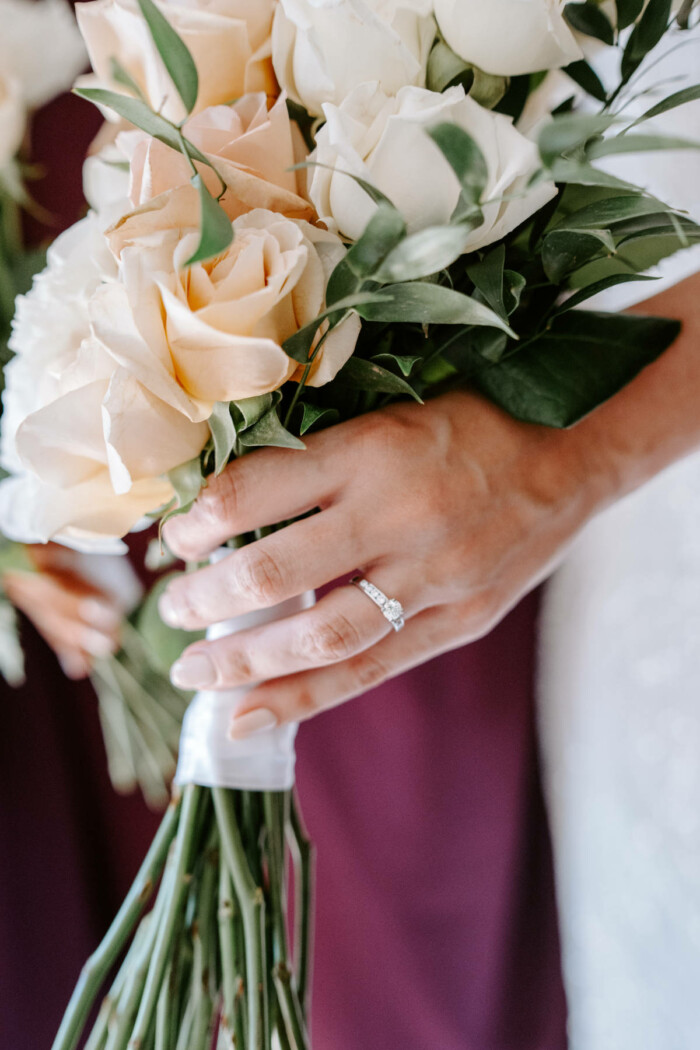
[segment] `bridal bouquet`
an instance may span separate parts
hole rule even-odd
[[[676,339],[677,321],[577,309],[595,294],[625,281],[651,279],[641,271],[698,241],[699,229],[688,217],[615,174],[609,158],[651,150],[697,148],[685,139],[665,139],[643,123],[700,95],[697,85],[658,96],[627,117],[645,59],[666,34],[690,32],[692,2],[672,13],[671,0],[563,4],[551,0],[217,0],[216,4],[145,0],[94,0],[77,8],[94,71],[75,90],[101,108],[108,120],[85,174],[93,211],[63,236],[41,279],[43,307],[25,327],[21,309],[6,377],[3,457],[13,475],[0,485],[0,520],[8,534],[24,540],[55,540],[82,550],[117,549],[125,532],[187,509],[213,472],[266,444],[304,451],[303,435],[408,396],[420,401],[455,385],[470,384],[521,421],[569,427],[615,393]],[[198,693],[185,718],[177,792],[136,882],[100,948],[86,964],[53,1048],[75,1048],[101,989],[121,960],[86,1044],[91,1050],[308,1047],[310,851],[292,795],[294,727],[272,729],[243,742],[226,739],[226,727],[241,693]],[[294,945],[288,931],[286,845],[295,857]],[[613,81],[604,82],[591,64],[601,48],[617,56]],[[313,599],[308,594],[267,614],[284,617]],[[243,625],[218,625],[217,636]]]

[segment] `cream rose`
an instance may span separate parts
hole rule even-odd
[[[403,88],[395,98],[388,98],[371,83],[358,87],[340,107],[324,106],[327,123],[317,135],[317,148],[311,159],[327,167],[312,168],[310,195],[322,220],[333,230],[352,240],[359,238],[376,206],[346,171],[370,181],[390,199],[403,214],[410,232],[448,222],[460,195],[459,182],[445,158],[426,133],[426,128],[448,121],[467,131],[479,146],[487,163],[488,179],[483,198],[484,222],[473,231],[466,250],[472,251],[500,239],[546,203],[557,191],[552,183],[541,183],[529,191],[526,187],[539,162],[536,146],[515,129],[510,118],[484,109],[465,94],[462,87],[454,87],[441,94],[413,87]]]
[[[221,201],[222,206],[232,219],[256,207],[279,212],[289,217],[311,219],[314,215],[313,208],[301,195],[301,183],[306,182],[303,173],[289,170],[306,152],[302,141],[295,150],[293,129],[283,96],[268,112],[266,95],[258,93],[246,95],[232,106],[212,107],[192,117],[183,128],[187,137],[211,162],[228,187]],[[138,206],[166,191],[188,183],[191,176],[190,166],[182,155],[140,131],[129,131],[117,136],[117,146],[130,162],[131,179],[129,192],[132,203]],[[201,174],[213,194],[218,194],[220,187],[219,179],[211,169],[201,165]]]
[[[63,234],[49,250],[47,269],[37,278],[31,291],[19,299],[10,346],[16,355],[7,367],[2,424],[2,464],[16,475],[0,483],[0,526],[7,536],[28,542],[43,542],[52,539],[83,550],[115,550],[115,539],[133,528],[145,514],[170,501],[174,492],[163,474],[196,455],[208,440],[207,409],[186,397],[172,375],[172,365],[153,357],[144,343],[141,348],[144,358],[138,377],[94,337],[90,314],[105,291],[118,281],[118,269],[98,220],[93,214]]]
[[[139,375],[141,352],[124,341],[124,316],[129,317],[156,354],[172,361],[175,376],[185,395],[205,403],[236,400],[270,392],[300,374],[301,367],[284,353],[281,343],[324,310],[327,277],[345,252],[339,238],[302,220],[293,220],[259,208],[239,217],[233,223],[235,238],[229,249],[215,260],[183,270],[183,264],[197,246],[199,208],[196,192],[187,186],[160,196],[117,224],[108,235],[115,255],[119,259],[121,283],[106,291],[99,311],[93,312],[94,332],[114,354],[125,355],[134,373]],[[309,377],[309,385],[322,385],[332,378],[352,354],[361,323],[354,314],[326,338]]]
[[[563,67],[584,56],[563,14],[565,0],[435,0],[435,13],[440,30],[449,46],[467,62],[490,74],[510,76]]]
[[[270,62],[269,41],[272,13],[272,0],[213,0],[205,5],[184,0],[159,0],[158,6],[187,45],[194,58],[199,77],[199,93],[195,111],[232,101],[248,91],[262,91],[268,94],[277,94]],[[111,60],[115,55],[142,91],[152,107],[171,120],[180,121],[187,114],[166,72],[135,0],[91,0],[76,5],[79,26],[86,43],[94,75],[79,79],[80,86],[106,86],[118,91],[124,90],[112,79]]]
[[[428,56],[436,34],[432,11],[432,0],[279,0],[274,20],[272,37],[273,63],[278,80],[291,98],[301,103],[311,114],[319,115],[325,102],[340,104],[353,88],[364,81],[376,81],[386,93],[394,93],[407,84],[424,85]]]

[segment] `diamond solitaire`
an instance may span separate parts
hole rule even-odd
[[[360,588],[380,610],[396,632],[401,630],[405,624],[403,605],[396,599],[390,599],[378,588],[367,580],[355,575],[349,582]]]

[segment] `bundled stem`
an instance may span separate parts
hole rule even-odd
[[[132,934],[132,943],[100,1007],[86,1043],[86,1050],[259,1050],[309,1050],[304,1004],[310,939],[310,850],[290,793],[255,793],[188,786],[171,805],[131,890],[100,947],[84,967],[52,1050],[76,1050],[100,991]],[[286,842],[292,846],[297,894],[295,942],[296,968],[291,966],[288,928]],[[144,907],[159,879],[160,885],[153,909],[143,916]]]

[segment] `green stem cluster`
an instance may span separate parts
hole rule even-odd
[[[312,853],[291,793],[262,793],[190,786],[172,801],[144,863],[106,937],[84,967],[51,1050],[75,1050],[86,1029],[101,990],[123,956],[87,1037],[85,1050],[272,1050],[273,1046],[288,1050],[308,1050],[307,1017]],[[294,859],[296,966],[291,963],[287,915],[288,880],[287,845]],[[143,912],[157,885],[158,891],[151,911]]]

